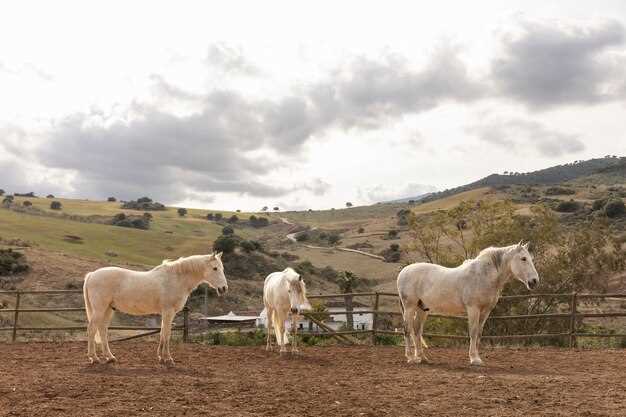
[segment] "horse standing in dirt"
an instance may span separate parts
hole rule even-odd
[[[297,319],[300,312],[304,310],[310,310],[311,306],[306,296],[306,287],[302,278],[296,271],[291,268],[287,268],[283,271],[271,273],[266,277],[264,285],[263,299],[267,316],[267,340],[266,349],[271,351],[272,347],[271,334],[273,328],[275,333],[277,343],[280,347],[280,353],[287,352],[286,346],[289,338],[287,329],[285,327],[285,322],[290,312],[293,336],[292,352],[298,352],[296,335],[297,329]]]
[[[134,315],[161,314],[161,326],[160,339],[157,352],[159,362],[170,365],[174,364],[170,351],[171,326],[176,313],[183,308],[190,293],[201,283],[206,283],[216,290],[219,295],[223,295],[228,289],[220,253],[207,255],[196,255],[172,261],[166,260],[160,265],[149,271],[135,271],[114,267],[102,268],[87,274],[84,282],[83,291],[88,322],[88,356],[91,363],[99,362],[96,350],[96,343],[101,343],[103,352],[107,362],[117,361],[109,349],[108,340],[108,329],[114,310]]]
[[[461,265],[455,268],[450,268],[428,263],[414,263],[402,269],[397,278],[398,291],[403,310],[405,342],[405,354],[409,363],[427,361],[421,343],[415,343],[422,338],[424,323],[429,313],[456,315],[467,314],[470,339],[469,357],[472,365],[484,364],[478,353],[479,340],[486,320],[499,299],[503,288],[511,275],[526,285],[529,290],[535,288],[539,283],[539,277],[534,265],[532,256],[528,251],[528,244],[518,244],[500,248],[492,247],[483,250],[475,259],[467,260]],[[411,354],[411,342],[415,351]]]

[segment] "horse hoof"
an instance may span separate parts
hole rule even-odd
[[[166,367],[170,368],[175,366],[175,362],[174,361],[172,358],[170,358],[164,361]]]
[[[424,357],[420,358],[422,359],[418,359],[417,363],[425,364],[429,364],[430,362],[430,360],[428,358]]]
[[[106,359],[106,363],[116,363],[117,361],[117,360],[114,356]]]
[[[483,366],[484,364],[482,360],[480,359],[472,359],[470,363],[471,366]]]
[[[88,357],[89,365],[93,365],[98,363],[100,362],[98,357]]]

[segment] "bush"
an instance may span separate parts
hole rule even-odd
[[[14,196],[12,195],[9,195],[5,196],[2,202],[3,205],[5,206],[9,206],[13,203],[14,199]]]
[[[55,198],[55,196],[51,194],[48,194],[46,197],[46,198],[51,199]]]
[[[265,227],[269,225],[269,220],[265,217],[257,217],[253,215],[250,217],[248,221],[250,225],[256,228]]]
[[[565,212],[569,213],[578,211],[580,208],[580,204],[573,200],[569,200],[571,201],[563,201],[558,204],[555,209],[555,211],[560,212]]]
[[[227,236],[233,235],[234,234],[234,230],[232,226],[225,226],[222,230],[222,235]]]
[[[213,213],[209,213],[206,215],[206,219],[209,221],[213,221],[214,219],[214,215]]]
[[[23,201],[22,205],[25,207],[30,207],[32,206],[32,202],[25,200],[27,201]]]
[[[230,236],[223,236],[218,237],[214,242],[213,247],[214,252],[222,252],[226,254],[232,253],[236,249],[238,242],[234,237]]]
[[[358,231],[356,231],[360,234],[364,233],[365,229],[363,227],[359,227]]]
[[[219,221],[222,220],[223,217],[222,213],[215,213],[214,217],[215,221]]]
[[[388,231],[387,236],[388,239],[394,239],[398,238],[398,231],[393,229]]]
[[[232,215],[228,220],[229,223],[233,224],[238,222],[239,220],[238,216],[234,215]]]
[[[299,242],[304,242],[309,240],[309,235],[307,232],[303,232],[296,235],[296,240]]]
[[[0,196],[3,196],[5,193],[6,192],[2,189],[0,189]]]
[[[118,200],[114,197],[108,197],[107,200],[109,202],[115,202]]]
[[[60,210],[62,209],[62,205],[61,202],[57,201],[52,201],[50,205],[50,209],[55,210]]]
[[[592,210],[595,211],[602,210],[605,206],[607,202],[607,199],[597,199],[599,200],[594,200],[594,202],[592,204]]]
[[[135,201],[131,200],[123,203],[121,207],[124,209],[138,210],[145,211],[153,211],[164,210],[167,208],[162,204],[157,202],[153,202],[150,198],[146,197],[142,197]]]
[[[257,251],[261,249],[261,245],[259,242],[252,240],[245,240],[239,243],[240,247],[247,253],[250,253],[254,251]]]
[[[550,187],[546,189],[545,194],[548,195],[572,195],[576,193],[576,191],[570,188],[560,187],[556,186],[558,187]]]
[[[395,251],[395,252],[399,251],[400,247],[399,244],[395,244],[395,243],[390,245],[390,250]]]
[[[340,237],[338,234],[334,233],[328,236],[328,240],[329,244],[334,245],[340,242]]]
[[[25,272],[29,270],[29,266],[26,259],[25,255],[22,253],[13,251],[12,249],[0,249],[0,275],[10,275],[22,272]]]
[[[153,219],[153,215],[152,214],[148,212],[144,212],[143,214],[143,218],[147,220],[147,221],[151,221]]]
[[[186,208],[179,208],[178,207],[177,212],[180,217],[183,217],[187,215],[187,213],[188,213]]]
[[[134,228],[142,230],[148,230],[150,227],[150,222],[153,216],[149,213],[145,213],[140,217],[130,217],[123,213],[119,213],[112,217],[111,224],[115,226],[121,227]]]
[[[612,200],[607,202],[604,208],[605,214],[610,218],[614,218],[622,216],[626,213],[626,208],[622,200]]]

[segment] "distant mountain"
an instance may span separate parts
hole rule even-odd
[[[422,199],[423,202],[432,201],[462,192],[482,187],[519,184],[535,184],[539,185],[552,184],[557,184],[597,174],[621,172],[620,170],[626,169],[626,157],[607,156],[603,158],[597,158],[584,161],[577,161],[570,163],[551,167],[527,173],[522,173],[514,172],[506,174],[492,174],[477,181],[461,186],[434,193]]]
[[[434,194],[436,194],[432,192],[428,192],[430,193],[427,193],[412,197],[407,197],[399,199],[392,200],[390,201],[386,201],[386,203],[407,203],[411,201],[413,201],[417,202],[429,197],[430,196]]]

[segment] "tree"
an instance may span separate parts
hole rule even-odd
[[[263,212],[267,212],[269,210],[268,206],[264,206],[262,209]]]
[[[53,199],[56,197],[52,194],[49,194],[45,197],[49,199]]]
[[[32,206],[32,202],[25,200],[27,201],[23,201],[22,205],[25,207],[30,207]]]
[[[5,206],[9,206],[13,203],[14,199],[14,196],[12,195],[6,195],[3,200],[2,204]]]
[[[242,211],[239,209],[237,209],[236,212],[239,213]]]
[[[115,202],[118,200],[114,197],[108,197],[107,200],[109,202]]]
[[[622,216],[626,213],[626,208],[623,201],[620,199],[615,199],[606,203],[604,209],[606,216],[610,218],[614,218]]]
[[[277,212],[281,209],[277,206],[272,209],[276,212]]]
[[[214,220],[214,214],[212,213],[207,213],[206,218],[206,219],[210,221]]]
[[[390,230],[389,230],[387,234],[388,239],[396,239],[398,236],[398,231],[394,229]]]
[[[2,189],[0,189],[0,196],[3,196],[5,193],[6,192]]]
[[[328,240],[329,244],[334,245],[340,242],[340,237],[338,234],[334,233],[328,236]]]
[[[232,253],[235,249],[237,245],[237,241],[231,236],[226,236],[222,235],[215,240],[213,246],[213,250],[216,252],[222,252],[226,254]]]
[[[62,205],[61,202],[57,201],[52,201],[50,205],[50,209],[55,210],[60,210],[62,209]]]
[[[338,284],[342,293],[346,294],[351,293],[358,283],[358,279],[355,274],[349,271],[343,271],[339,276],[339,280]],[[352,296],[344,296],[346,311],[350,313],[353,309],[352,300]],[[353,315],[349,313],[345,315],[347,319],[346,326],[348,330],[352,330],[354,328],[353,323]]]
[[[229,236],[234,234],[234,230],[232,226],[225,226],[222,230],[222,234],[225,236]]]
[[[346,202],[346,207],[349,208],[353,206],[354,205],[350,202]]]
[[[215,221],[219,221],[222,220],[223,216],[223,214],[221,213],[215,213],[214,217]]]
[[[232,215],[228,220],[229,223],[233,224],[238,222],[239,220],[238,216],[236,215]]]
[[[180,217],[184,217],[187,213],[187,209],[185,208],[179,208],[178,207],[177,212]]]

